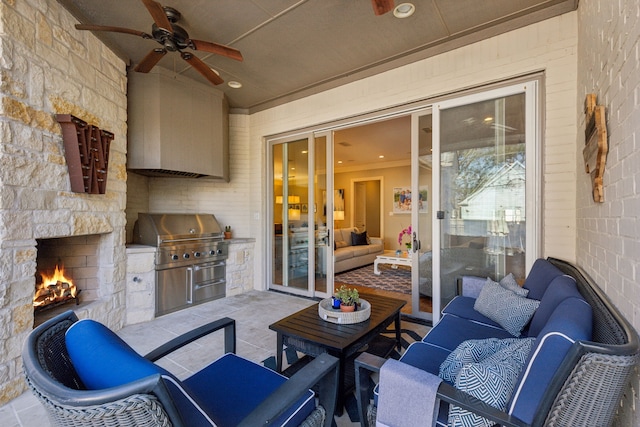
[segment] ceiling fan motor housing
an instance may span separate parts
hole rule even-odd
[[[154,23],[152,26],[152,36],[158,43],[164,46],[167,50],[172,52],[189,47],[187,40],[189,40],[189,36],[186,30],[176,24],[172,24],[173,35],[170,33],[159,27]]]

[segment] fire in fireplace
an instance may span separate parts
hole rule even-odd
[[[36,283],[36,288],[33,301],[35,311],[40,311],[58,306],[74,300],[77,305],[78,301],[77,297],[80,292],[74,284],[72,280],[65,277],[64,267],[56,264],[55,269],[52,275],[40,272],[41,281]]]

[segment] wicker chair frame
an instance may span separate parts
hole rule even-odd
[[[633,327],[621,314],[604,293],[586,273],[568,262],[554,258],[547,259],[566,274],[575,278],[579,291],[593,309],[593,341],[576,341],[555,375],[538,412],[531,425],[494,408],[444,382],[438,388],[438,399],[474,412],[500,425],[514,427],[561,426],[609,426],[614,425],[617,409],[634,371],[640,360],[640,347],[638,335]],[[386,360],[364,352],[355,362],[358,404],[362,426],[375,426],[377,409],[373,404],[364,405],[368,400],[369,375],[373,372],[378,372]]]
[[[75,370],[67,353],[64,338],[65,331],[78,319],[71,310],[42,324],[32,331],[23,349],[24,372],[28,386],[44,406],[53,426],[94,426],[98,427],[125,426],[184,426],[183,421],[168,392],[160,375],[153,375],[122,386],[103,390],[87,390]],[[307,427],[330,426],[333,419],[336,397],[338,374],[338,360],[326,354],[317,358],[298,372],[271,395],[242,422],[242,426],[268,425],[310,388],[317,390],[319,404],[300,426]],[[203,326],[174,339],[145,356],[149,360],[154,361],[187,344],[218,330],[225,330],[225,352],[235,352],[235,321],[227,317]]]

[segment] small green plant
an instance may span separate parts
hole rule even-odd
[[[232,226],[229,225],[225,226],[225,232],[231,232],[231,227]]]
[[[351,306],[359,303],[359,294],[356,288],[348,288],[343,284],[337,292],[336,291],[335,297],[339,299],[342,305]]]

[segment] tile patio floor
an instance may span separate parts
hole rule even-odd
[[[149,322],[128,326],[118,331],[119,335],[137,351],[144,354],[178,335],[201,325],[222,317],[229,317],[236,320],[237,354],[259,363],[271,356],[275,356],[276,342],[276,333],[268,329],[269,324],[317,302],[312,300],[274,292],[251,291],[246,293],[210,302],[188,309],[166,315]],[[180,378],[186,378],[222,354],[223,342],[221,333],[215,333],[211,336],[200,340],[163,359],[158,363]],[[50,427],[44,408],[28,390],[17,398],[0,408],[0,427]],[[403,321],[403,329],[413,329],[421,336],[426,334],[428,327],[420,324]],[[340,417],[336,417],[336,427],[359,426],[359,423],[352,423],[346,412]]]

